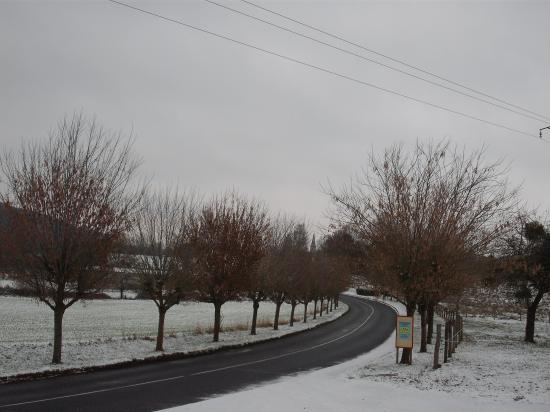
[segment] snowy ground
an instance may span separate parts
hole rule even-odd
[[[145,300],[121,300],[108,299],[77,303],[66,311],[64,322],[63,364],[55,369],[65,369],[108,364],[159,355],[154,350],[157,322],[157,311],[153,302]],[[285,304],[281,309],[281,325],[278,332],[269,327],[259,328],[257,336],[249,336],[248,331],[253,305],[249,302],[228,302],[222,306],[222,328],[226,329],[220,336],[220,342],[212,343],[210,331],[213,320],[213,305],[194,302],[185,302],[172,308],[167,312],[165,328],[165,353],[198,351],[271,338],[312,327],[342,315],[348,308],[342,303],[339,309],[316,320],[308,319],[308,323],[297,322],[292,328],[285,324],[289,320],[290,306]],[[50,370],[51,342],[53,331],[53,313],[49,308],[28,298],[0,296],[0,377],[24,373]],[[261,302],[257,322],[266,325],[272,321],[275,306],[269,302]],[[303,307],[298,305],[296,315],[301,319]]]
[[[412,366],[395,365],[394,335],[376,349],[354,360],[333,367],[282,379],[274,383],[172,409],[173,412],[194,412],[218,410],[254,412],[259,410],[269,412],[309,410],[319,412],[342,410],[349,412],[413,411],[429,412],[439,410],[452,411],[503,412],[513,411],[546,412],[550,411],[550,373],[548,366],[550,355],[550,325],[537,322],[538,345],[527,345],[522,342],[523,323],[518,321],[497,321],[486,318],[466,318],[465,323],[467,338],[458,348],[451,362],[436,371],[431,369],[433,353],[423,354],[414,353]],[[402,311],[402,306],[393,302],[396,307]]]
[[[116,289],[105,289],[107,290],[102,290],[102,293],[108,296],[113,299],[120,299],[120,291]],[[125,300],[126,299],[135,299],[137,296],[137,292],[132,290],[124,290],[123,295]]]
[[[550,371],[547,364],[550,359],[550,324],[537,321],[537,346],[522,342],[524,323],[517,320],[497,320],[481,317],[465,318],[465,340],[457,349],[450,363],[437,370],[432,370],[433,354],[433,346],[428,346],[428,354],[413,353],[413,367],[402,367],[391,362],[395,357],[394,353],[370,362],[351,374],[355,379],[367,379],[371,381],[392,383],[416,388],[425,391],[435,391],[451,395],[459,394],[475,399],[489,399],[495,401],[513,401],[516,408],[523,408],[535,404],[546,404],[550,409]],[[418,349],[420,334],[417,327],[415,345]],[[420,326],[420,318],[415,318],[415,324]]]

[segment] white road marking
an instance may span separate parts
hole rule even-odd
[[[371,309],[371,312],[365,321],[349,332],[339,337],[323,343],[315,345],[311,347],[291,352],[276,356],[254,361],[242,363],[220,368],[194,373],[190,375],[182,375],[166,378],[125,385],[73,394],[40,399],[38,400],[16,403],[0,405],[0,409],[11,407],[27,405],[77,397],[113,391],[130,388],[138,387],[151,384],[176,380],[192,376],[201,375],[234,368],[265,362],[290,356],[319,348],[330,344],[340,340],[354,333],[365,325],[370,320],[374,313],[374,308],[369,304],[359,300],[360,303],[363,303]]]

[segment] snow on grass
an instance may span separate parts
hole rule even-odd
[[[310,410],[320,412],[343,410],[348,412],[417,411],[429,412],[443,410],[447,411],[508,412],[516,411],[541,412],[550,410],[550,374],[549,370],[550,350],[550,327],[537,322],[539,343],[535,346],[522,343],[523,323],[514,320],[498,321],[486,318],[465,318],[466,339],[457,349],[451,362],[436,371],[431,369],[433,353],[417,354],[418,342],[416,338],[413,366],[395,365],[394,334],[382,345],[372,351],[353,360],[339,365],[317,371],[284,378],[270,384],[180,407],[171,409],[172,412],[196,412],[218,410],[253,412],[258,410],[269,412]],[[385,302],[391,304],[403,314],[403,305],[393,302]],[[414,323],[419,326],[419,318]],[[416,336],[420,336],[417,327]]]
[[[105,289],[100,292],[108,296],[113,299],[120,299],[120,290],[116,289]],[[136,299],[138,293],[136,291],[125,289],[123,292],[123,299]]]
[[[0,376],[4,376],[55,369],[66,369],[109,364],[160,355],[154,351],[158,319],[157,309],[153,302],[146,300],[96,300],[77,303],[67,310],[64,319],[63,331],[64,335],[63,364],[53,367],[50,363],[52,351],[51,341],[53,334],[53,312],[47,307],[28,298],[1,296],[0,301]],[[314,321],[310,317],[307,323],[297,322],[292,328],[287,325],[290,313],[290,305],[282,305],[279,331],[273,331],[271,327],[259,328],[256,336],[250,336],[247,332],[252,314],[252,304],[248,302],[228,302],[222,306],[222,327],[226,330],[220,336],[220,342],[211,342],[212,336],[208,332],[213,322],[213,305],[199,302],[183,302],[167,311],[165,327],[165,353],[188,352],[211,349],[277,337],[293,332],[313,327],[342,315],[348,308],[342,303],[338,309]],[[258,316],[258,323],[268,325],[272,320],[275,306],[269,302],[261,302]],[[300,318],[304,307],[298,305],[295,317]]]
[[[432,370],[433,354],[433,346],[428,345],[428,353],[413,353],[413,366],[407,367],[394,364],[395,354],[390,353],[358,369],[351,376],[359,379],[364,378],[372,381],[385,382],[409,386],[425,391],[434,391],[451,394],[462,394],[472,398],[513,401],[521,401],[521,404],[541,403],[550,406],[550,372],[547,367],[550,356],[550,337],[549,328],[539,325],[540,336],[538,345],[522,343],[523,323],[514,320],[504,321],[481,318],[465,318],[465,340],[459,345],[450,363],[437,370]],[[419,347],[420,330],[418,326],[415,331],[415,347]],[[420,326],[420,319],[416,318],[414,324]]]

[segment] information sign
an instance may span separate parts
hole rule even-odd
[[[413,348],[413,337],[414,321],[413,317],[403,316],[397,316],[396,327],[396,342],[395,344],[396,348]]]

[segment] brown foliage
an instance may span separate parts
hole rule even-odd
[[[508,189],[504,169],[499,161],[489,164],[484,161],[484,149],[470,154],[450,148],[448,144],[418,144],[409,156],[400,146],[391,147],[380,157],[371,154],[368,165],[354,182],[337,192],[329,187],[329,193],[337,207],[334,218],[339,225],[349,227],[369,245],[368,257],[369,275],[373,281],[406,302],[408,314],[413,314],[417,304],[426,305],[451,294],[458,294],[467,283],[478,256],[485,254],[506,229],[509,215],[515,206],[516,191]]]
[[[368,168],[348,187],[339,192],[330,189],[330,193],[337,206],[335,218],[339,223],[348,225],[362,239],[369,245],[369,263],[372,275],[389,289],[394,291],[406,301],[418,301],[428,294],[444,294],[457,291],[462,287],[461,275],[469,272],[476,256],[484,254],[505,229],[505,224],[514,205],[515,191],[508,190],[501,163],[485,164],[483,150],[470,155],[449,148],[448,144],[419,144],[409,157],[400,146],[389,148],[381,158],[371,155]]]
[[[61,361],[61,324],[64,311],[81,298],[101,287],[108,274],[111,263],[110,256],[131,224],[131,215],[139,202],[139,192],[132,196],[127,189],[138,165],[131,152],[131,141],[110,135],[94,123],[86,123],[81,116],[75,116],[70,120],[62,121],[46,141],[23,145],[19,153],[5,153],[1,160],[1,167],[8,190],[2,197],[8,212],[8,232],[4,234],[5,245],[9,249],[10,265],[15,270],[18,282],[32,290],[35,297],[50,307],[55,314],[54,364]]]
[[[134,268],[140,278],[140,285],[144,295],[153,300],[159,310],[159,320],[156,350],[163,350],[164,322],[166,312],[174,305],[178,303],[191,288],[191,279],[190,254],[184,243],[196,213],[196,205],[194,193],[173,193],[168,190],[145,196],[142,207],[137,215],[132,236],[132,242],[148,252],[134,256]]]
[[[246,289],[247,274],[265,253],[269,231],[269,219],[264,206],[257,202],[248,200],[233,191],[212,199],[202,207],[191,226],[187,240],[187,244],[192,253],[193,259],[195,282],[200,300],[213,303],[215,307],[214,340],[218,341],[221,305],[229,300],[238,299],[242,291]]]

